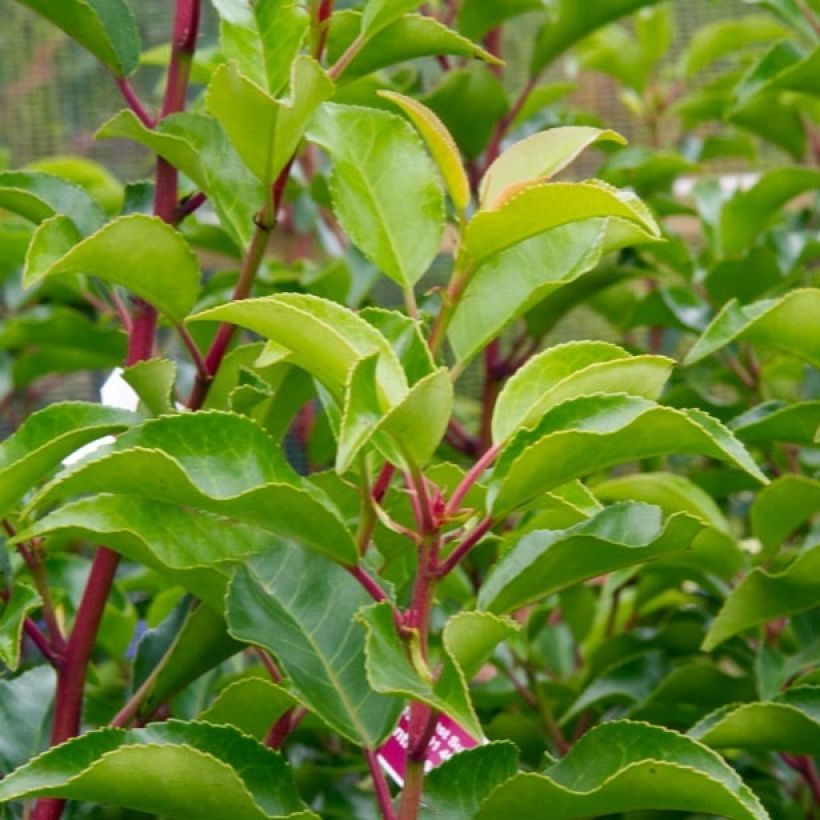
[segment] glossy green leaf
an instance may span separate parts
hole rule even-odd
[[[200,273],[196,258],[181,234],[160,219],[140,214],[134,214],[114,220],[92,235],[69,248],[64,247],[61,217],[53,217],[43,222],[35,232],[32,245],[40,241],[46,249],[51,245],[51,232],[56,229],[60,231],[54,254],[47,262],[40,256],[36,261],[30,248],[23,280],[26,287],[32,287],[47,278],[79,274],[92,275],[112,284],[121,285],[149,302],[172,319],[178,321],[184,318],[193,306],[199,293]]]
[[[459,753],[429,773],[424,784],[424,807],[420,816],[426,820],[473,820],[482,801],[498,786],[518,772],[519,751],[512,742],[495,742]]]
[[[572,0],[559,0],[554,4],[551,16],[539,33],[534,50],[531,69],[532,73],[538,72],[591,32],[644,7],[652,5],[659,0],[592,0],[582,6]]]
[[[254,228],[253,217],[265,200],[265,187],[250,173],[228,141],[225,132],[216,120],[201,114],[185,113],[171,115],[162,119],[154,128],[148,129],[131,111],[120,112],[100,127],[96,134],[97,139],[124,138],[144,145],[182,171],[203,193],[207,194],[222,224],[240,246],[247,244]]]
[[[799,402],[794,404],[778,401],[769,401],[755,407],[732,420],[730,426],[737,436],[747,442],[769,442],[773,441],[790,442],[811,446],[815,441],[816,432],[820,426],[820,401]]]
[[[774,481],[760,492],[755,499],[750,512],[751,527],[755,536],[760,540],[765,558],[773,556],[786,539],[804,522],[820,510],[820,482],[807,476],[795,475],[784,475]]]
[[[520,429],[533,427],[549,409],[566,400],[592,394],[623,393],[655,400],[659,398],[674,362],[664,357],[647,355],[631,356],[622,348],[606,342],[578,341],[552,347],[534,357],[507,382],[499,395],[494,412],[492,426],[494,443],[503,442]]]
[[[501,154],[490,166],[482,179],[479,191],[479,198],[482,208],[493,209],[525,187],[535,182],[548,180],[567,167],[587,148],[600,141],[611,141],[623,145],[627,141],[614,131],[582,126],[564,126],[540,132],[515,143]]]
[[[814,756],[820,754],[820,687],[793,687],[769,701],[726,706],[703,719],[688,732],[690,736],[707,745],[716,748],[737,748],[805,754]]]
[[[583,183],[548,183],[530,186],[496,205],[494,209],[480,211],[468,224],[465,231],[463,249],[474,270],[492,256],[525,240],[554,228],[573,222],[598,217],[617,217],[635,224],[645,232],[647,241],[659,237],[658,229],[650,215],[636,204],[633,195],[625,195],[600,183],[587,182]]]
[[[174,412],[174,398],[173,393],[176,376],[176,363],[169,359],[155,358],[139,362],[123,370],[122,377],[125,382],[130,385],[151,413],[157,416]]]
[[[647,400],[626,396],[602,396],[574,399],[554,407],[533,430],[520,431],[504,448],[493,472],[494,499],[492,507],[495,514],[501,514],[575,478],[628,461],[674,453],[703,455],[725,461],[765,484],[766,479],[744,448],[723,425],[701,410],[682,410],[659,406]]]
[[[48,730],[47,722],[53,699],[56,679],[54,669],[49,665],[41,665],[32,668],[13,678],[3,678],[0,682],[0,722],[4,729],[0,736],[0,772],[6,773],[27,761],[37,753]]]
[[[0,515],[5,516],[16,503],[39,482],[57,468],[62,460],[84,445],[104,436],[124,430],[139,419],[133,414],[119,409],[90,404],[70,402],[54,404],[32,415],[8,438],[0,446]]]
[[[415,385],[418,381],[434,372],[436,366],[426,341],[425,329],[421,322],[394,310],[387,310],[376,307],[366,307],[359,311],[359,316],[373,326],[387,339],[400,361],[410,385]]]
[[[676,514],[665,521],[660,508],[646,504],[620,503],[605,509],[588,520],[562,531],[541,530],[524,535],[497,563],[479,592],[479,607],[498,613],[510,612],[572,585],[603,574],[657,559],[677,550],[686,549],[695,535],[702,529],[703,524],[687,514]]]
[[[443,642],[468,682],[478,674],[484,661],[501,642],[514,637],[520,628],[518,623],[506,617],[499,617],[489,612],[464,610],[451,617],[445,625],[442,634]]]
[[[420,133],[439,169],[448,192],[457,210],[461,213],[465,211],[471,199],[470,184],[456,144],[444,125],[434,112],[413,98],[390,91],[382,91],[378,94],[400,107]]]
[[[316,818],[300,800],[287,765],[280,755],[229,727],[173,720],[134,730],[104,729],[92,732],[46,752],[6,777],[0,784],[0,802],[35,796],[57,796],[98,804],[119,806],[162,816],[202,820],[228,816],[242,820],[291,817]],[[140,777],[127,776],[138,770]]]
[[[481,726],[472,706],[465,677],[445,645],[439,659],[439,669],[435,678],[430,669],[417,667],[424,661],[411,661],[412,652],[407,641],[403,642],[396,629],[392,608],[389,603],[383,602],[360,610],[356,617],[367,631],[366,650],[366,665],[368,680],[374,690],[383,694],[408,698],[425,703],[449,716],[473,737],[482,737]]]
[[[772,170],[763,175],[757,183],[748,190],[737,193],[722,209],[720,221],[720,235],[724,252],[728,255],[739,255],[749,248],[788,202],[797,196],[820,187],[820,171],[799,167],[786,167]]]
[[[314,123],[309,138],[330,152],[333,164],[330,186],[336,215],[346,232],[359,249],[387,275],[403,287],[411,287],[427,270],[439,251],[444,224],[444,207],[443,196],[434,166],[413,129],[403,118],[380,110],[350,106],[326,105]]]
[[[740,107],[758,96],[767,96],[773,93],[788,91],[820,97],[820,81],[817,76],[820,72],[820,45],[807,52],[791,40],[785,39],[776,42],[751,70],[744,77],[735,92]]]
[[[233,726],[245,734],[262,741],[276,720],[294,704],[295,700],[284,688],[262,678],[256,677],[246,677],[231,683],[221,691],[207,709],[200,714],[199,719],[213,724]]]
[[[192,321],[227,321],[249,329],[274,342],[278,348],[289,351],[288,360],[306,370],[340,398],[347,381],[349,371],[359,358],[375,353],[380,354],[377,372],[381,392],[388,406],[400,401],[407,393],[407,380],[397,356],[387,339],[369,323],[348,309],[331,301],[304,294],[279,294],[273,297],[245,300],[206,310],[192,317]]]
[[[10,598],[3,604],[0,610],[0,661],[12,671],[16,671],[19,667],[23,630],[23,623],[30,613],[40,606],[40,597],[33,587],[17,579],[12,589]]]
[[[785,353],[796,356],[816,366],[820,366],[820,333],[817,329],[820,318],[820,289],[797,289],[778,299],[769,299],[742,306],[735,299],[728,302],[712,322],[689,352],[684,362],[688,365],[698,362],[733,342],[746,341],[775,348]]]
[[[546,767],[542,773],[519,773],[501,785],[482,803],[475,820],[507,820],[511,817],[537,816],[543,806],[549,806],[551,820],[567,820],[580,817],[594,817],[641,809],[649,809],[714,814],[734,820],[768,820],[768,815],[757,797],[720,756],[692,739],[658,727],[623,721],[603,724],[585,734],[563,759]]]
[[[118,76],[125,77],[137,67],[140,50],[140,37],[136,22],[125,0],[63,0],[56,4],[48,0],[17,0],[22,4],[30,8],[56,25],[93,54]]]
[[[294,547],[283,546],[271,555],[238,569],[231,583],[227,597],[228,619],[231,634],[239,640],[262,646],[272,652],[288,677],[293,695],[342,736],[372,749],[378,747],[393,729],[402,706],[401,701],[375,693],[368,682],[365,670],[365,632],[355,618],[356,612],[371,601],[363,589],[345,571],[324,559]]]
[[[801,553],[783,571],[771,573],[761,568],[754,568],[729,595],[711,625],[703,643],[704,649],[708,651],[736,634],[779,618],[795,614],[815,607],[820,597],[820,546],[814,546]]]
[[[414,11],[421,5],[422,0],[367,0],[362,16],[361,25],[361,34],[363,38],[369,39],[390,24],[398,19],[406,13]]]
[[[82,235],[89,235],[104,225],[105,216],[94,200],[79,187],[56,176],[44,173],[31,171],[7,171],[0,174],[0,206],[4,209],[20,215],[34,222],[40,222],[56,214],[62,214],[69,218]]]
[[[300,55],[292,65],[290,98],[284,101],[276,99],[241,73],[235,61],[224,64],[213,73],[207,96],[208,108],[223,127],[236,151],[246,165],[266,187],[272,184],[290,160],[301,141],[308,123],[319,105],[333,94],[334,84],[317,62],[307,55]]]
[[[477,40],[482,38],[490,31],[508,19],[532,11],[540,11],[544,8],[542,0],[506,0],[500,3],[488,3],[483,0],[465,0],[459,5],[457,20],[459,29],[467,36]]]

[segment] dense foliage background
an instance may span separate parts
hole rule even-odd
[[[5,2],[0,85],[0,331],[0,540],[0,817],[357,818],[663,817],[804,818],[820,814],[820,448],[820,291],[815,287],[820,255],[820,1],[654,2],[643,0],[408,0],[131,3],[115,0]],[[409,747],[403,787],[388,780],[378,756],[403,711]],[[424,760],[447,744],[442,715],[478,742],[425,776]],[[98,390],[116,367],[140,401],[117,408]]]

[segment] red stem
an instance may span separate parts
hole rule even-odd
[[[396,816],[389,788],[377,759],[376,753],[369,749],[365,749],[364,754],[371,776],[383,820],[396,820]]]
[[[147,112],[135,91],[129,82],[126,78],[116,78],[116,83],[128,105],[141,122],[148,128],[153,128],[156,123],[154,118]]]
[[[485,471],[497,457],[500,451],[499,445],[494,445],[484,453],[467,473],[462,481],[453,493],[445,509],[444,513],[445,517],[451,517],[457,514],[461,508],[461,504],[468,492]]]
[[[58,668],[62,660],[61,656],[53,650],[50,642],[37,625],[31,618],[26,617],[23,624],[24,630],[27,635],[37,647],[40,652],[53,667]]]
[[[388,597],[375,580],[364,570],[358,566],[346,567],[348,571],[360,584],[376,602],[388,601]]]
[[[437,577],[443,577],[453,570],[493,526],[493,520],[488,516],[481,521],[472,532],[469,533],[458,547],[442,562],[434,570]]]

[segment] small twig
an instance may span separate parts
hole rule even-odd
[[[433,572],[436,577],[443,577],[450,573],[490,530],[494,523],[493,519],[488,515],[467,535],[459,546],[454,549],[444,561],[434,568]]]
[[[198,378],[205,379],[210,378],[206,362],[203,355],[195,341],[186,327],[181,323],[175,323],[174,327],[178,333],[184,345],[190,354],[197,371]]]
[[[365,749],[364,754],[372,779],[375,793],[378,801],[383,820],[396,820],[396,815],[393,806],[391,794],[383,772],[380,766],[375,752],[369,749]]]
[[[205,193],[200,191],[182,199],[177,207],[174,220],[175,224],[182,222],[188,216],[192,214],[202,206],[206,202],[208,198]]]
[[[380,602],[389,600],[387,595],[373,578],[361,567],[357,566],[353,567],[346,567],[347,571],[352,575],[376,602]]]
[[[260,647],[255,647],[255,650],[263,665],[265,667],[273,681],[278,684],[283,680],[283,676],[273,659],[268,652]]]
[[[116,83],[122,95],[134,113],[147,128],[152,129],[156,126],[156,121],[146,110],[136,92],[131,85],[127,78],[116,78]]]
[[[453,516],[457,514],[461,507],[462,502],[467,494],[486,469],[493,463],[499,454],[500,450],[500,446],[496,445],[491,447],[484,453],[467,473],[462,481],[453,493],[445,509],[444,514],[445,518]]]

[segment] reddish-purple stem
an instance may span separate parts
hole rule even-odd
[[[500,449],[499,445],[494,445],[487,450],[476,462],[453,493],[445,509],[445,517],[451,517],[457,514],[465,497],[475,483],[498,456]]]
[[[388,600],[388,597],[378,584],[365,570],[358,566],[346,567],[348,571],[360,584],[376,602]]]
[[[492,527],[494,522],[490,517],[486,517],[467,535],[458,547],[452,551],[448,557],[435,568],[435,574],[439,577],[444,577],[456,567],[460,562],[487,533]]]
[[[23,624],[24,630],[27,635],[37,647],[40,652],[53,667],[58,668],[62,660],[60,655],[53,650],[50,642],[37,625],[31,618],[26,617]]]
[[[154,127],[156,123],[154,118],[147,112],[135,91],[129,82],[126,78],[116,78],[116,83],[124,98],[133,112],[143,124],[150,129]]]
[[[369,749],[365,749],[364,754],[370,772],[379,806],[383,820],[396,820],[396,815],[393,807],[392,798],[382,770],[380,766],[375,752]]]

